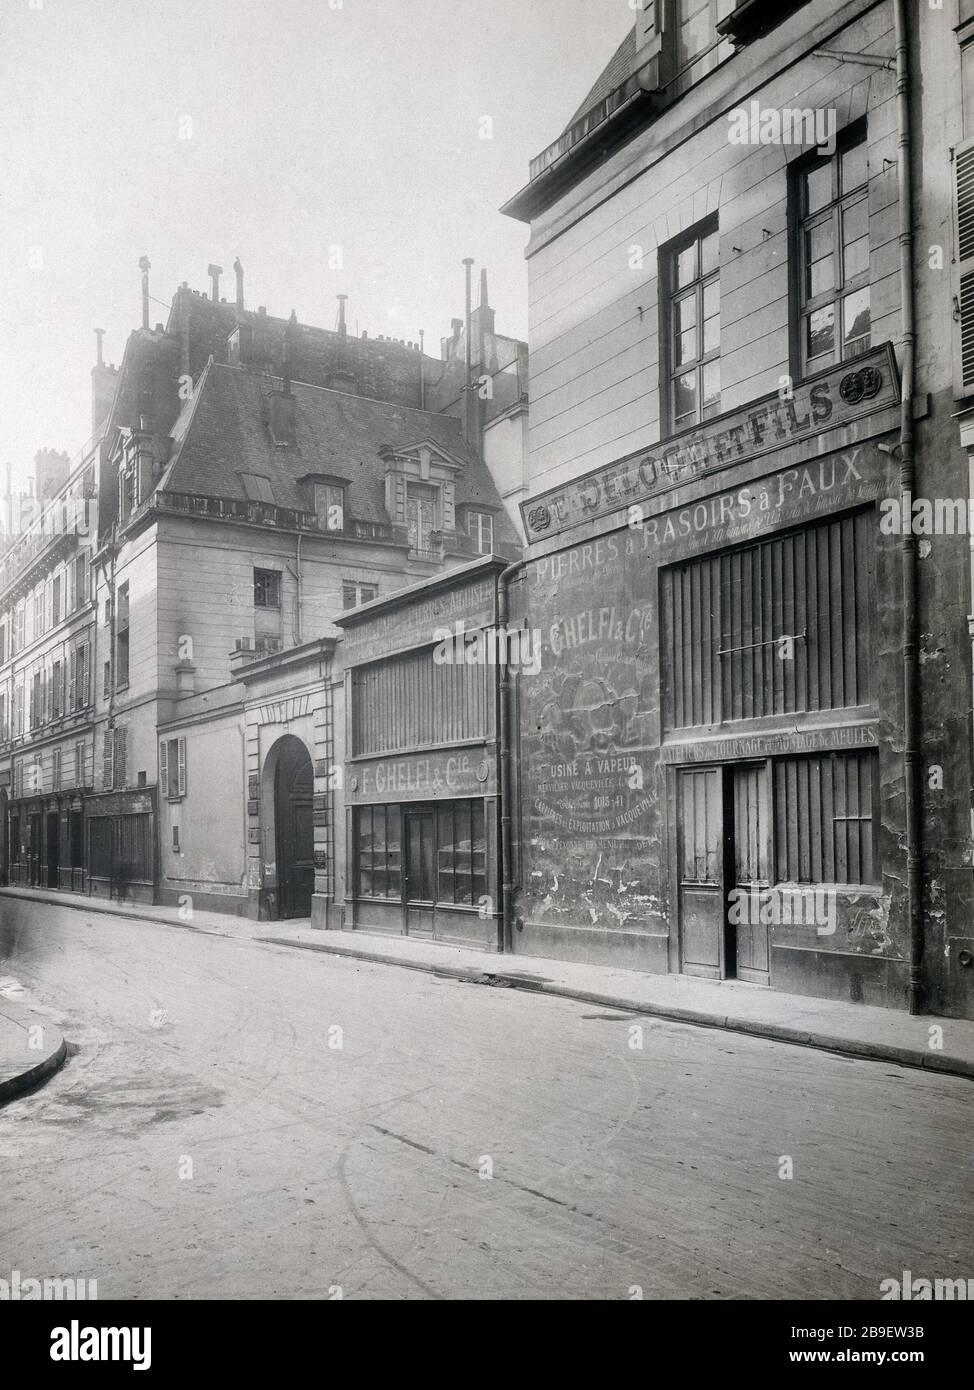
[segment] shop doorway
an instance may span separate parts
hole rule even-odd
[[[678,890],[681,942],[681,966],[683,973],[716,979],[731,978],[766,986],[770,980],[769,927],[761,921],[760,894],[770,883],[770,800],[766,762],[678,769],[679,826],[678,831]]]
[[[276,761],[274,772],[275,855],[277,867],[278,889],[277,917],[281,919],[310,917],[314,887],[313,778],[313,764],[305,745],[297,738],[288,734],[275,745]]]
[[[405,844],[403,892],[404,912],[403,928],[406,935],[433,938],[435,888],[434,879],[435,811],[425,808],[409,808],[404,811],[404,838]]]

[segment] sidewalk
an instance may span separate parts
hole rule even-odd
[[[322,931],[299,922],[256,922],[228,914],[195,911],[190,921],[183,920],[178,909],[112,903],[99,899],[19,889],[0,889],[0,911],[5,898],[16,898],[177,927],[421,971],[467,983],[523,989],[593,1004],[635,1015],[721,1029],[862,1058],[887,1061],[974,1079],[974,1022],[907,1013],[858,1004],[791,995],[733,981],[715,981],[680,975],[661,976],[523,955],[501,955],[427,941],[344,930]]]
[[[28,1008],[9,999],[0,997],[0,1105],[44,1082],[62,1066],[67,1055],[67,1045],[62,1035]]]

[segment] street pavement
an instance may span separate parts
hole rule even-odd
[[[96,1278],[99,1298],[730,1298],[877,1299],[885,1277],[974,1278],[971,1203],[974,1082],[599,1007],[170,925],[40,904],[18,911],[15,925],[0,902],[0,971],[78,1050],[41,1090],[0,1107],[0,1276]]]

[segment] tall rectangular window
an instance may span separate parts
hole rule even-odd
[[[402,889],[401,840],[400,805],[394,805],[360,807],[355,809],[356,893],[358,897],[401,898]]]
[[[115,668],[116,688],[120,690],[125,689],[129,683],[130,637],[129,604],[129,582],[120,585],[117,591],[115,643]]]
[[[862,135],[852,143],[841,146],[831,158],[818,156],[800,166],[794,186],[797,205],[801,373],[815,372],[868,351],[871,341],[868,164],[866,137]]]
[[[665,354],[667,364],[666,395],[663,414],[670,432],[678,432],[719,414],[721,406],[720,367],[720,296],[718,230],[712,222],[680,239],[663,253],[662,271]]]
[[[281,577],[278,571],[254,568],[254,602],[256,608],[281,608]]]
[[[489,513],[472,511],[467,514],[467,529],[479,554],[490,554],[493,548],[493,516]]]
[[[52,625],[56,625],[61,621],[61,574],[53,576],[52,585],[51,611]]]
[[[315,505],[318,526],[323,530],[342,532],[344,528],[345,504],[345,488],[339,485],[317,483],[314,487]]]
[[[438,527],[437,515],[438,489],[434,486],[409,482],[407,486],[407,496],[406,500],[408,540],[410,549],[423,556],[431,555],[433,547],[432,534]]]

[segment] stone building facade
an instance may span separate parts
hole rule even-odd
[[[899,524],[912,499],[968,498],[967,461],[960,446],[951,341],[957,328],[954,148],[963,135],[957,7],[840,0],[644,3],[630,33],[558,140],[531,163],[530,180],[504,210],[528,223],[533,401],[525,526],[530,558],[518,589],[518,613],[544,637],[542,673],[517,679],[522,783],[517,945],[525,951],[750,981],[781,990],[974,1016],[971,775],[970,553],[968,535]]]

